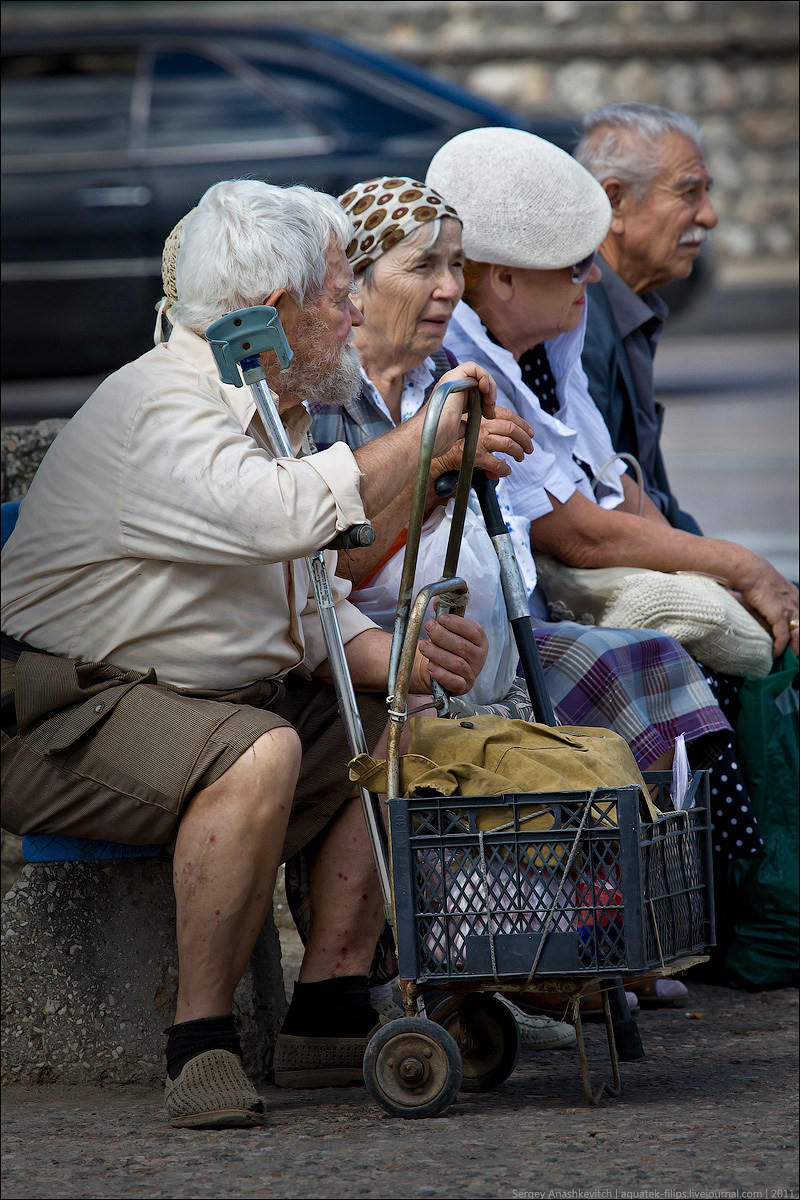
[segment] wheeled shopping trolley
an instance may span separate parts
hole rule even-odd
[[[435,433],[441,409],[453,385],[439,385],[428,403],[399,597],[390,678],[390,732],[387,758],[390,868],[396,941],[407,1019],[386,1024],[370,1041],[364,1060],[364,1078],[371,1095],[391,1114],[407,1117],[432,1116],[446,1108],[459,1090],[484,1091],[500,1085],[514,1070],[520,1046],[516,1020],[498,995],[519,1000],[545,990],[571,993],[584,1089],[590,1104],[621,1087],[609,995],[626,978],[673,973],[701,959],[714,940],[708,778],[698,771],[681,812],[672,807],[670,772],[645,774],[658,817],[643,809],[641,789],[633,785],[582,792],[539,792],[482,796],[400,795],[399,733],[403,726],[413,657],[428,605],[434,596],[451,609],[465,601],[466,585],[456,575],[459,542],[469,490],[474,482],[500,564],[504,591],[537,721],[556,726],[530,624],[527,600],[492,485],[472,475],[481,397],[474,389],[443,577],[411,598]],[[593,1087],[590,1082],[579,1009],[579,996],[601,984],[613,1083]],[[447,700],[434,685],[440,715],[446,715]]]

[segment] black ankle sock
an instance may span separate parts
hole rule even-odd
[[[371,1007],[367,976],[347,976],[306,984],[296,982],[288,1013],[281,1030],[283,1034],[314,1036],[364,1037],[379,1023],[379,1014]]]
[[[194,1020],[174,1025],[165,1031],[168,1035],[166,1051],[168,1075],[170,1079],[175,1080],[188,1061],[200,1054],[213,1049],[222,1049],[242,1057],[242,1050],[232,1014],[228,1015]]]

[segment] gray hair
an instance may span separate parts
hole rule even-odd
[[[625,102],[590,111],[583,117],[583,135],[574,152],[574,157],[602,184],[612,176],[629,186],[638,202],[646,199],[653,181],[661,169],[660,143],[668,135],[677,134],[696,144],[700,151],[704,150],[704,139],[701,129],[691,117],[660,107],[638,102]]]
[[[416,230],[393,245],[401,245],[406,247],[412,245],[424,252],[431,248],[437,240],[441,231],[442,218],[438,217],[424,223]],[[373,272],[378,259],[369,262],[361,271],[356,273],[356,278],[360,286],[371,287]],[[423,243],[423,235],[428,238]]]
[[[352,223],[333,197],[305,187],[280,188],[257,180],[221,181],[208,189],[184,226],[174,271],[178,301],[173,308],[174,317],[193,332],[203,335],[207,326],[227,312],[262,303],[276,289],[284,288],[301,307],[322,292],[327,271],[325,255],[331,243],[345,249],[352,236]]]

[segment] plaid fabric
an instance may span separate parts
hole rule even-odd
[[[534,632],[549,691],[558,719],[565,724],[610,727],[627,740],[641,769],[646,767],[674,748],[676,735],[684,733],[691,765],[695,769],[711,766],[731,739],[731,728],[715,701],[700,668],[674,639],[651,630],[617,630],[568,622],[547,624],[534,621]]]

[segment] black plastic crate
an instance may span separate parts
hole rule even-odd
[[[672,810],[669,772],[644,774],[648,784],[659,786],[656,805],[664,814],[654,821],[640,817],[641,795],[636,787],[597,790],[589,806],[589,792],[520,794],[503,796],[395,799],[389,801],[395,898],[396,931],[401,977],[425,982],[444,982],[451,979],[526,979],[538,954],[534,977],[639,973],[704,951],[714,943],[710,821],[707,772],[696,772],[692,784],[694,804],[680,813]],[[539,824],[550,823],[550,829],[532,829],[533,809]]]

